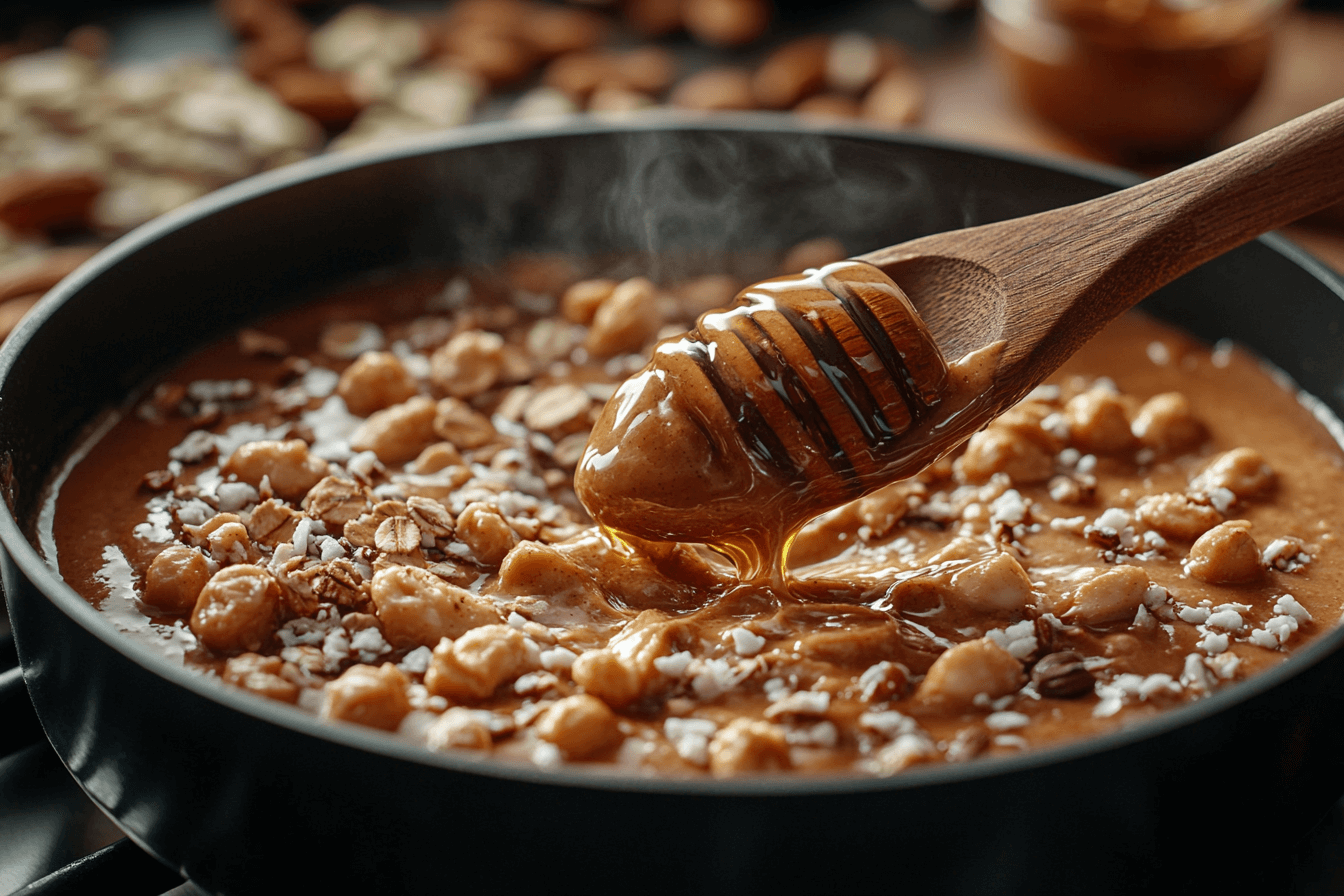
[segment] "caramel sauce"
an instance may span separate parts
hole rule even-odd
[[[901,460],[901,443],[940,444],[928,421],[971,411],[995,364],[994,347],[947,364],[939,382],[914,336],[893,337],[884,359],[875,334],[840,342],[855,361],[842,367],[821,337],[842,330],[836,306],[788,309],[809,328],[815,351],[776,310],[798,289],[823,306],[839,266],[750,288],[751,302],[709,316],[619,392],[635,356],[600,363],[582,348],[582,330],[516,306],[488,281],[432,278],[364,287],[257,325],[288,346],[288,358],[248,353],[244,340],[227,340],[188,359],[162,385],[173,401],[155,391],[74,453],[52,489],[47,557],[117,627],[179,664],[332,721],[379,725],[431,750],[488,752],[503,761],[597,763],[638,774],[726,776],[761,772],[895,774],[914,764],[1006,754],[1112,730],[1206,695],[1276,663],[1338,619],[1344,576],[1337,533],[1344,514],[1344,459],[1328,431],[1247,353],[1207,347],[1142,317],[1124,317],[1084,348],[1043,387],[943,461],[856,501],[844,499]],[[428,369],[454,333],[497,334],[516,360],[568,332],[565,361],[541,360],[470,397],[482,438],[446,429],[412,462],[396,447],[376,465],[336,425],[368,425],[319,384],[350,372],[355,360],[324,335],[378,329],[412,369]],[[170,546],[189,545],[222,572],[255,565],[283,591],[272,634],[259,648],[215,650],[201,642],[195,614],[172,615],[146,602],[152,561]],[[687,533],[752,552],[765,572],[753,581],[696,544],[644,540],[627,551],[602,535],[579,509],[561,442],[585,438],[603,392],[634,438],[584,475],[613,490],[622,465],[660,485],[665,506],[614,504],[628,530]],[[236,430],[330,448],[328,474],[346,485],[356,509],[308,497],[264,500],[230,475]],[[1151,511],[1163,499],[1249,531],[1262,552],[1249,579],[1227,583],[1191,574],[1197,535],[1179,515]],[[484,658],[509,654],[512,665],[490,692],[463,692],[450,674],[475,645]],[[250,396],[206,414],[192,389],[241,381],[251,383]],[[764,373],[745,398],[724,398],[685,347],[691,343],[734,390],[754,365]],[[591,387],[591,411],[559,425],[545,395]],[[232,512],[249,529],[244,558],[200,524]],[[340,696],[360,693],[381,674],[380,722],[350,711]],[[753,409],[770,434],[735,443],[729,405]],[[1261,457],[1251,482],[1211,473],[1240,451]],[[377,534],[392,523],[424,525],[410,554]],[[566,739],[559,723],[579,697],[593,735]],[[757,362],[735,334],[757,326],[775,335]],[[674,376],[697,375],[702,403],[685,413]],[[412,595],[385,587],[412,568],[435,587]],[[175,450],[208,433],[218,452],[171,461]],[[804,441],[824,447],[823,424],[842,451],[801,463]],[[1178,393],[1187,410],[1157,427],[1154,415]],[[804,364],[785,374],[768,359],[805,350]],[[862,406],[882,407],[885,425],[852,419]],[[408,408],[439,392],[422,377]],[[818,516],[817,494],[844,504]],[[914,370],[903,386],[875,375]],[[172,485],[143,475],[168,464]],[[460,627],[451,606],[474,609]],[[499,535],[514,547],[489,551]],[[435,597],[451,585],[452,606]],[[456,525],[431,527],[445,513]]]
[[[877,267],[849,259],[796,275],[770,279],[742,290],[732,308],[703,315],[689,333],[658,345],[648,366],[622,386],[597,422],[575,477],[576,492],[591,514],[614,538],[706,543],[732,558],[743,581],[785,592],[788,549],[800,527],[819,514],[918,472],[951,447],[941,436],[981,392],[992,369],[997,347],[948,363],[903,291]]]

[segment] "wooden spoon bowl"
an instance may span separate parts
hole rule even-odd
[[[732,309],[705,315],[683,340],[661,344],[647,372],[627,383],[598,422],[575,482],[593,517],[611,528],[645,539],[713,542],[735,557],[743,576],[781,578],[789,538],[808,518],[924,468],[1023,397],[1112,319],[1179,275],[1245,241],[1344,198],[1344,105],[1341,100],[1198,163],[1117,193],[1028,217],[928,236],[793,277],[777,278],[745,289]]]

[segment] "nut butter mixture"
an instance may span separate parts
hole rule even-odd
[[[728,301],[743,284],[723,275],[657,285],[644,278],[586,279],[564,258],[517,258],[495,276],[412,277],[365,286],[266,322],[190,359],[84,449],[57,487],[52,541],[63,575],[122,628],[206,675],[335,721],[387,729],[436,751],[467,751],[550,766],[596,762],[638,773],[728,776],[778,770],[889,775],[918,764],[966,761],[1114,729],[1213,692],[1277,662],[1337,619],[1344,586],[1339,542],[1344,478],[1340,449],[1307,409],[1252,358],[1231,347],[1208,348],[1142,317],[1125,318],[1024,401],[933,468],[822,515],[795,538],[788,590],[740,581],[730,563],[702,546],[621,542],[598,531],[574,496],[572,474],[603,402],[644,363],[654,342]]]

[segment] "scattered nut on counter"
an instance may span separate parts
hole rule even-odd
[[[707,112],[760,109],[792,112],[815,119],[861,119],[878,126],[906,126],[920,119],[924,95],[916,67],[896,40],[884,34],[811,34],[770,45],[774,15],[771,0],[455,0],[436,10],[410,13],[359,1],[336,9],[294,0],[216,0],[214,12],[237,41],[233,60],[190,58],[112,65],[104,61],[114,37],[97,24],[71,29],[61,45],[0,44],[0,304],[1,338],[42,293],[107,241],[228,183],[326,151],[349,151],[489,118],[551,119],[584,112],[628,115],[665,105]],[[708,49],[687,54],[685,36]]]

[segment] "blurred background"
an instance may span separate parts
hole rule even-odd
[[[0,335],[6,334],[41,294],[103,244],[154,217],[232,181],[324,152],[347,152],[473,121],[554,118],[578,114],[632,117],[661,106],[717,112],[751,109],[915,131],[1034,154],[1079,157],[1155,175],[1344,95],[1344,0],[980,0],[900,0],[822,4],[780,0],[462,0],[445,3],[355,3],[273,0],[129,3],[11,0],[0,8]],[[1344,212],[1337,207],[1290,232],[1335,268],[1344,270]]]
[[[380,4],[275,0],[149,3],[0,0],[0,337],[7,333],[44,292],[100,247],[139,225],[228,183],[322,153],[350,152],[476,121],[559,118],[572,115],[637,116],[664,105],[713,113],[748,109],[921,133],[1036,155],[1084,159],[1156,175],[1344,96],[1344,0],[980,0],[907,0],[813,3],[780,0],[477,0]],[[55,871],[34,893],[79,892],[80,869],[124,866],[137,874],[135,891],[148,892],[147,874],[169,890],[178,880],[131,845],[87,802],[51,754],[34,745],[0,758],[0,892],[8,893]],[[1344,803],[1284,860],[1285,892],[1344,893]],[[1344,209],[1335,207],[1286,232],[1344,273]],[[0,703],[27,700],[0,622]],[[32,742],[0,724],[0,754]]]

